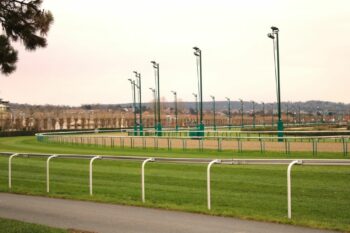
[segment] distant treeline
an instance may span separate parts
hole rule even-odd
[[[283,112],[286,112],[288,108],[288,112],[298,112],[300,107],[300,111],[313,113],[318,112],[324,114],[341,113],[345,114],[349,114],[350,110],[350,104],[338,103],[326,101],[321,101],[313,100],[315,101],[297,102],[282,102],[281,106]],[[74,107],[66,105],[40,105],[22,104],[10,103],[10,108],[13,109],[23,110],[40,111],[75,110],[80,110],[78,109],[87,110],[122,110],[126,108],[132,108],[132,103],[114,104],[85,104],[78,107]],[[228,101],[216,101],[216,107],[217,111],[227,111],[228,105]],[[179,101],[179,105],[180,105],[185,109],[196,109],[196,102],[187,102]],[[243,101],[244,111],[252,111],[253,107],[252,101]],[[238,101],[231,101],[231,107],[232,111],[238,111],[241,107],[241,103]],[[276,103],[265,103],[265,112],[271,111],[273,105],[275,112],[276,110]],[[212,101],[208,101],[203,103],[203,110],[208,111],[212,109]],[[142,104],[143,110],[153,109],[153,102],[146,102]],[[174,108],[174,103],[172,102],[162,102],[163,108]],[[262,101],[258,103],[255,103],[255,111],[262,111],[263,107]]]

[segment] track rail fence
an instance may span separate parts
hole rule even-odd
[[[259,151],[264,154],[267,151],[274,151],[283,152],[287,155],[293,152],[311,152],[314,156],[321,152],[336,152],[341,153],[346,157],[348,154],[348,145],[350,141],[350,131],[286,131],[282,141],[280,141],[276,135],[276,131],[207,131],[203,137],[189,136],[191,131],[166,131],[166,134],[160,137],[151,135],[151,136],[102,135],[99,133],[112,133],[116,131],[88,131],[84,132],[69,132],[41,133],[36,135],[38,141],[45,143],[101,147],[118,148],[124,149],[128,148],[132,149],[136,148],[143,149],[151,148],[155,150],[162,149],[166,149],[170,151],[174,149],[179,149],[185,151],[190,149],[194,150],[203,151],[204,149],[215,150],[219,152],[226,150],[231,150],[239,152],[248,151]],[[327,136],[319,136],[325,134]],[[309,134],[314,136],[307,136]]]
[[[0,156],[4,156],[8,157],[8,167],[9,165],[8,173],[9,189],[11,190],[12,186],[11,182],[12,172],[11,164],[14,157],[37,158],[46,158],[46,192],[50,192],[50,181],[49,177],[50,175],[49,168],[50,160],[54,158],[69,159],[83,159],[90,160],[89,167],[89,192],[92,197],[93,193],[93,163],[95,160],[126,161],[141,162],[141,186],[142,202],[145,202],[145,166],[147,162],[166,163],[172,163],[179,164],[183,163],[190,164],[207,164],[207,207],[209,211],[211,208],[211,192],[210,181],[211,167],[215,164],[220,165],[220,164],[237,166],[242,165],[288,165],[287,170],[287,204],[288,218],[291,219],[292,215],[292,204],[291,206],[292,195],[291,171],[293,166],[296,165],[331,166],[350,166],[350,160],[346,159],[267,159],[209,159],[187,158],[156,158],[142,157],[120,156],[90,155],[62,154],[46,154],[24,153],[1,152]]]

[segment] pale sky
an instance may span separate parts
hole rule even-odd
[[[44,8],[52,11],[55,21],[48,35],[48,47],[34,52],[25,51],[21,45],[16,46],[19,50],[19,60],[16,72],[8,77],[0,76],[0,98],[16,103],[77,105],[91,103],[113,104],[131,102],[131,88],[127,79],[134,77],[132,71],[136,70],[142,74],[143,96],[144,102],[150,102],[153,96],[148,87],[154,87],[154,72],[150,61],[155,59],[160,65],[160,73],[161,95],[169,101],[173,99],[171,90],[176,90],[179,98],[185,101],[193,101],[192,93],[197,91],[196,62],[192,47],[197,45],[203,52],[203,88],[204,100],[210,100],[210,95],[214,95],[217,100],[223,100],[227,96],[234,100],[241,99],[270,102],[276,101],[272,40],[266,36],[273,24],[280,28],[281,77],[282,101],[324,100],[350,103],[350,0],[239,0],[214,0],[210,1],[196,0],[129,0],[125,1],[113,0],[44,0]]]

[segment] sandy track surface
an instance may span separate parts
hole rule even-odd
[[[251,151],[260,151],[261,149],[264,151],[279,151],[284,152],[287,150],[293,152],[311,152],[317,147],[317,152],[338,152],[342,153],[344,150],[344,143],[339,141],[329,142],[317,142],[315,146],[312,141],[295,142],[291,141],[287,143],[274,141],[262,141],[232,140],[210,139],[201,140],[191,139],[175,139],[151,137],[115,137],[88,135],[83,136],[64,136],[64,140],[60,137],[52,138],[51,140],[63,142],[62,140],[69,143],[102,145],[110,147],[135,148],[166,148],[171,149],[176,148],[185,150],[188,149],[195,149],[202,150],[200,149],[223,150],[233,150],[238,151],[239,149]]]

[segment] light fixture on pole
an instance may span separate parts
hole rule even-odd
[[[229,123],[228,124],[230,130],[231,128],[231,124],[232,126],[231,119],[231,105],[230,98],[226,97],[225,97],[228,102],[228,111]]]
[[[244,108],[243,110],[244,105],[243,107],[244,104],[242,99],[239,99],[239,100],[241,104],[241,110],[240,108],[241,112],[241,127],[244,128]]]
[[[139,128],[140,136],[143,136],[143,131],[142,114],[142,97],[141,80],[141,74],[136,71],[133,71],[133,72],[135,75],[137,81],[137,85],[139,92]]]
[[[132,93],[133,105],[134,121],[134,127],[133,125],[134,132],[134,136],[138,135],[137,134],[137,129],[136,112],[136,92],[135,88],[136,84],[134,80],[130,79],[127,79],[130,81],[132,89]]]
[[[298,117],[299,127],[301,124],[301,105],[299,102],[298,107]]]
[[[196,125],[200,124],[199,123],[198,112],[198,95],[194,93],[192,93],[195,98],[195,105],[196,119]]]
[[[213,102],[213,129],[216,130],[216,116],[215,101],[215,97],[211,95],[210,97],[212,98]]]
[[[193,47],[194,51],[195,49],[194,55],[196,56],[197,66],[198,84],[199,103],[199,112],[200,116],[198,128],[198,132],[197,136],[204,136],[204,132],[203,113],[203,95],[202,88],[203,90],[202,79],[202,51],[197,47]]]
[[[177,101],[177,92],[175,91],[170,91],[174,94],[174,98],[175,112],[175,130],[178,131],[178,116]]]
[[[286,124],[288,127],[289,123],[289,105],[290,104],[286,103]]]
[[[162,132],[161,117],[160,110],[161,112],[160,105],[160,85],[159,68],[159,63],[154,62],[156,61],[151,61],[152,64],[155,71],[156,88],[157,98],[157,109],[158,111],[157,116],[158,114],[157,121],[158,121],[157,124],[156,128],[157,134],[158,136],[162,136]]]
[[[156,90],[153,88],[148,88],[152,91],[153,95],[154,109],[154,127],[156,131],[157,119],[157,110],[156,95]]]
[[[266,103],[262,102],[262,108],[263,122],[264,127],[265,125],[265,104]]]
[[[274,125],[274,105],[272,102],[271,107],[271,115],[272,119],[271,124],[273,128]]]
[[[253,123],[253,128],[255,128],[256,123],[255,108],[255,102],[253,101],[251,101],[252,103],[253,108],[252,106],[253,110],[252,111]]]
[[[280,71],[279,50],[279,30],[277,27],[271,26],[272,33],[268,33],[268,35],[267,36],[273,40],[273,49],[275,64],[275,76],[276,80],[277,100],[278,120],[277,124],[278,136],[278,141],[283,141],[283,130],[284,130],[282,118],[281,107],[281,94],[280,75]]]

